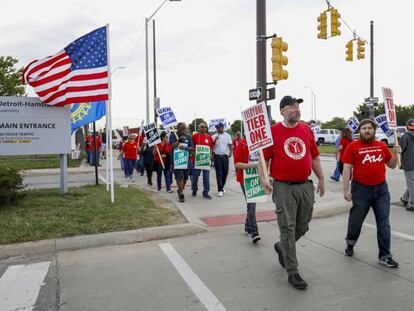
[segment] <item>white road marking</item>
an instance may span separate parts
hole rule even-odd
[[[9,311],[22,310],[29,311],[33,310],[35,304],[45,277],[49,269],[50,261],[26,265],[19,265],[9,266],[3,275],[0,279],[0,311]]]
[[[194,293],[209,311],[227,311],[222,304],[193,271],[191,268],[178,253],[172,246],[170,243],[163,243],[158,245],[170,261],[178,272]]]
[[[402,233],[395,231],[391,231],[391,234],[395,236],[409,240],[414,241],[414,236],[409,235],[404,233]],[[365,223],[363,225],[370,228],[375,229],[376,229],[376,226],[371,224]]]

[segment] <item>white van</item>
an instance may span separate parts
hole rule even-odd
[[[339,134],[339,130],[335,129],[320,129],[319,132],[314,135],[315,137],[315,142],[318,144],[316,145],[330,144],[334,144],[336,139]]]

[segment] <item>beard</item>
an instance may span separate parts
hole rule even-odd
[[[371,143],[375,138],[375,134],[373,134],[367,133],[364,135],[363,136],[361,132],[359,135],[360,140],[364,142],[365,143]]]
[[[289,115],[287,119],[288,123],[296,123],[300,121],[301,115],[300,113],[296,113],[298,114],[293,114]]]

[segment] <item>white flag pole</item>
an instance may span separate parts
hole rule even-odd
[[[107,113],[108,127],[111,134],[112,134],[112,130],[111,109],[111,100],[112,96],[111,91],[111,75],[110,58],[109,35],[109,24],[106,24],[107,54],[108,81],[108,87],[109,91],[107,105],[108,108]],[[114,203],[114,187],[113,160],[112,139],[112,135],[110,135],[108,141],[110,145],[109,146],[109,158],[110,180],[110,187],[111,203]]]

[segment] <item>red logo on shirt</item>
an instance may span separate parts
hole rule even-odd
[[[285,141],[284,146],[285,153],[291,158],[295,160],[299,160],[303,158],[305,156],[306,150],[306,146],[304,142],[300,138],[296,137],[290,137]]]

